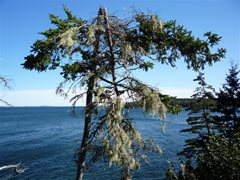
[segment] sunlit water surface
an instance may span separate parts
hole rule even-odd
[[[69,111],[70,107],[17,107],[13,108],[0,108],[0,167],[5,165],[14,164],[21,162],[22,166],[28,168],[23,174],[16,176],[12,174],[12,171],[4,171],[0,172],[0,179],[16,179],[45,180],[52,179],[67,180],[75,179],[76,165],[75,167],[74,154],[79,146],[82,135],[83,125],[83,108],[78,108],[78,117],[73,117]],[[161,156],[151,155],[149,163],[143,163],[140,170],[136,171],[133,176],[133,179],[164,179],[165,175],[165,171],[168,166],[167,160],[171,160],[178,163],[176,154],[183,148],[185,139],[190,135],[186,133],[180,133],[179,131],[187,127],[186,120],[188,113],[184,111],[175,116],[171,115],[167,115],[166,124],[163,132],[161,129],[161,124],[159,119],[150,116],[146,116],[141,109],[134,109],[129,112],[129,116],[131,117],[136,128],[142,133],[143,137],[153,139],[161,146],[163,153]],[[85,173],[85,179],[120,179],[121,175],[118,169],[115,166],[110,168],[103,163],[99,162],[90,170]]]

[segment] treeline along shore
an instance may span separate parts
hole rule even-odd
[[[172,102],[172,104],[178,105],[182,107],[184,109],[190,107],[193,102],[197,100],[190,98],[176,98],[171,100]],[[134,108],[141,107],[141,102],[139,101],[133,101],[135,102],[130,102],[126,103],[126,106],[124,107],[129,108]]]

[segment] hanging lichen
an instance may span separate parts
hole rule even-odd
[[[154,116],[158,115],[161,119],[165,119],[166,117],[167,108],[166,107],[163,102],[162,102],[160,97],[158,91],[155,91],[147,86],[143,84],[139,84],[139,83],[134,87],[137,95],[140,99],[140,102],[145,112],[153,116]]]
[[[96,36],[96,32],[103,32],[104,30],[104,29],[101,25],[91,26],[93,25],[88,25],[85,30],[86,30],[86,35],[85,33],[86,42],[85,40],[86,45],[91,46],[94,42],[96,37],[94,36]]]
[[[73,47],[77,41],[77,37],[79,29],[78,27],[73,27],[71,28],[62,34],[58,36],[60,37],[59,46],[61,47],[67,51],[70,51],[70,53]]]
[[[124,59],[127,59],[133,56],[133,53],[131,45],[127,44],[124,44],[122,48],[122,55]]]
[[[98,131],[98,135],[95,142],[101,142],[97,144],[97,149],[95,143],[91,145],[95,146],[92,150],[101,149],[102,154],[100,156],[99,152],[95,154],[95,158],[97,154],[97,156],[105,157],[109,165],[110,166],[114,165],[118,165],[129,170],[140,169],[140,159],[147,160],[147,156],[145,153],[150,152],[148,151],[154,152],[161,153],[161,148],[152,142],[144,140],[140,133],[134,128],[132,124],[129,120],[127,116],[123,114],[124,103],[122,99],[118,97],[114,100],[113,100],[102,121],[103,122],[101,131]]]
[[[98,87],[96,91],[95,100],[96,103],[101,103],[102,97],[104,96],[106,89],[101,87]]]
[[[157,17],[158,16],[153,15],[151,16],[150,17],[150,22],[152,22],[152,29],[156,31],[157,30],[161,30],[162,31],[164,23],[164,22]]]

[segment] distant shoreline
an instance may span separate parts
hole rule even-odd
[[[73,106],[69,105],[71,106],[61,106],[45,105],[41,106],[43,105],[36,106],[34,105],[32,106],[0,106],[0,108],[35,108],[33,107],[40,108],[38,107],[45,108],[55,108],[57,107],[62,108],[66,108],[66,107],[70,108]],[[189,107],[189,106],[194,100],[195,99],[187,98],[178,98],[174,100],[174,104],[175,103],[178,105],[182,106],[184,108]],[[76,106],[76,108],[81,107],[81,108],[86,106]]]
[[[57,108],[55,107],[62,108],[70,108],[73,106],[0,106],[0,108]],[[76,106],[76,108],[81,107],[86,107],[84,106]]]

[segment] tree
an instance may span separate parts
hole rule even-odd
[[[208,142],[205,142],[205,143],[207,150],[205,153],[198,154],[197,157],[197,166],[195,170],[195,173],[199,180],[200,179],[207,179],[211,180],[218,179],[227,179],[232,180],[239,179],[240,177],[240,173],[239,169],[240,165],[240,148],[239,141],[240,139],[238,137],[238,142],[235,142],[231,144],[229,144],[228,139],[222,136],[214,135],[209,138]]]
[[[219,129],[224,136],[228,138],[229,138],[230,141],[234,139],[236,135],[240,132],[240,114],[239,116],[240,108],[240,81],[238,75],[240,71],[238,70],[238,66],[232,64],[226,77],[226,82],[222,87],[217,95],[218,106],[216,110],[216,111],[221,114],[217,116],[216,117],[219,123]]]
[[[200,180],[207,179],[212,180],[219,179],[234,180],[240,178],[240,173],[239,169],[240,165],[240,147],[239,142],[234,142],[230,145],[228,141],[225,137],[217,135],[212,135],[208,137],[208,140],[203,142],[205,146],[206,150],[204,152],[196,153],[195,156],[196,161],[194,167],[189,160],[187,163],[182,163],[180,169],[177,173],[171,163],[167,172],[166,170],[167,179],[176,180]],[[239,137],[238,140],[239,141]]]
[[[113,164],[121,166],[126,178],[129,178],[131,171],[140,167],[140,159],[146,159],[146,152],[160,152],[159,147],[155,144],[144,139],[141,135],[134,127],[124,110],[125,102],[134,101],[139,101],[145,112],[164,118],[168,106],[172,112],[177,109],[171,104],[168,104],[169,100],[168,96],[162,95],[159,90],[143,83],[133,76],[134,70],[142,70],[147,71],[153,67],[155,62],[166,64],[174,67],[177,60],[182,56],[189,69],[197,70],[203,68],[206,64],[211,65],[224,57],[225,49],[219,49],[214,54],[210,50],[213,46],[217,45],[221,38],[216,34],[209,32],[205,34],[207,40],[201,40],[192,36],[190,31],[188,31],[182,26],[177,25],[175,21],[164,22],[155,15],[146,15],[140,12],[136,12],[130,20],[117,18],[119,17],[107,15],[106,8],[99,8],[97,17],[91,21],[87,21],[72,15],[72,13],[65,7],[63,8],[68,18],[62,19],[50,13],[50,20],[57,28],[51,28],[41,33],[46,38],[42,40],[38,40],[33,44],[31,54],[25,58],[23,66],[27,69],[40,71],[51,70],[58,68],[62,69],[61,74],[64,80],[57,89],[58,94],[66,95],[71,91],[77,94],[70,100],[75,105],[86,93],[85,123],[81,147],[78,154],[76,179],[82,179],[84,170],[87,151],[91,151],[92,157],[91,159],[93,163],[101,157],[111,165]],[[86,89],[83,93],[77,93],[78,88]]]
[[[189,132],[197,135],[196,136],[196,137],[186,140],[186,145],[184,146],[187,146],[183,151],[178,154],[181,155],[185,155],[186,157],[190,157],[194,156],[195,153],[199,151],[203,151],[205,149],[204,145],[204,141],[207,140],[210,135],[212,135],[214,129],[215,123],[212,113],[215,106],[214,94],[215,92],[212,86],[208,85],[205,81],[204,74],[200,72],[196,79],[193,80],[197,81],[199,85],[195,90],[193,95],[191,96],[195,101],[192,102],[190,107],[186,110],[191,110],[188,117],[187,122],[191,127],[191,128],[186,129],[179,131],[182,132]]]
[[[239,179],[240,177],[239,169],[240,165],[240,147],[239,142],[240,138],[239,134],[240,130],[240,118],[239,114],[240,102],[240,84],[238,76],[239,73],[238,66],[232,64],[228,74],[226,76],[226,82],[217,94],[215,111],[218,115],[214,115],[215,122],[215,126],[217,129],[217,134],[209,137],[207,141],[204,142],[206,149],[205,153],[199,153],[197,156],[197,166],[195,170],[195,173],[198,179]]]
[[[239,115],[240,85],[238,75],[239,71],[237,65],[232,65],[226,78],[226,82],[218,94],[216,92],[217,98],[213,98],[213,95],[208,92],[202,94],[209,94],[208,96],[213,103],[207,103],[209,111],[207,120],[205,119],[203,127],[196,119],[191,120],[192,128],[183,131],[194,133],[195,130],[205,128],[205,131],[190,141],[188,140],[189,149],[182,151],[188,155],[189,150],[196,152],[193,155],[195,159],[195,168],[191,165],[186,167],[184,175],[183,177],[180,172],[177,178],[173,168],[174,167],[170,167],[168,173],[169,178],[174,177],[178,179],[239,179],[240,177],[239,169],[240,165],[240,147],[239,142],[240,138],[239,119]],[[201,102],[197,102],[195,107],[198,109],[204,109]],[[204,81],[200,81],[203,86]],[[197,78],[200,80],[203,78]],[[214,128],[209,128],[210,126]]]

